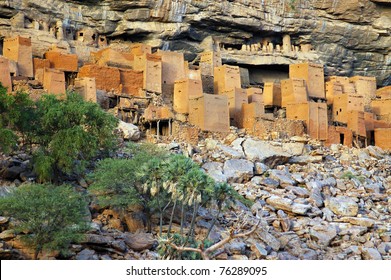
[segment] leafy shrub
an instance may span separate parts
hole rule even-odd
[[[147,224],[151,225],[150,217],[154,214],[159,214],[159,237],[163,236],[162,228],[164,223],[168,224],[167,239],[171,239],[178,246],[199,246],[201,241],[196,241],[194,235],[198,213],[200,207],[216,208],[218,210],[203,242],[206,244],[208,236],[223,209],[238,199],[243,200],[239,194],[229,185],[225,183],[216,183],[196,164],[190,159],[182,155],[169,154],[150,145],[131,145],[128,150],[133,153],[132,159],[105,159],[100,162],[90,178],[94,181],[89,190],[97,196],[99,205],[117,207],[124,209],[131,205],[138,204],[143,206],[149,220]],[[194,253],[184,252],[170,253],[173,249],[172,247],[165,257],[185,259],[200,258]],[[180,212],[180,232],[173,234],[171,232],[175,214]],[[166,251],[167,243],[161,242],[161,250]],[[191,217],[188,222],[187,216]]]
[[[84,197],[80,194],[74,191],[72,187],[63,185],[61,186],[31,184],[20,187],[9,196],[0,199],[0,214],[11,216],[17,220],[15,231],[27,233],[22,236],[22,241],[35,249],[35,254],[34,258],[37,259],[38,255],[44,250],[59,250],[65,254],[71,242],[78,242],[82,240],[83,234],[87,229],[87,221],[85,218],[88,210],[88,206]]]
[[[83,101],[81,96],[75,93],[68,93],[66,100],[59,100],[55,95],[44,95],[37,102],[32,101],[26,93],[18,92],[13,95],[9,95],[4,88],[0,88],[0,140],[4,140],[0,147],[4,152],[8,152],[15,143],[15,131],[22,136],[24,144],[28,144],[38,146],[34,153],[34,169],[38,175],[40,181],[50,181],[64,173],[69,174],[73,172],[80,173],[85,170],[86,163],[100,152],[108,152],[115,147],[115,136],[113,132],[118,120],[113,116],[103,111],[97,104]]]

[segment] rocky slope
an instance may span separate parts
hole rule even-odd
[[[288,140],[264,141],[250,137],[233,128],[232,133],[223,138],[214,137],[205,139],[195,146],[185,143],[160,143],[159,145],[173,152],[187,154],[217,181],[227,181],[242,195],[253,202],[253,206],[249,208],[240,203],[222,213],[210,235],[210,239],[217,242],[227,236],[228,231],[239,226],[238,230],[245,231],[261,221],[255,233],[248,237],[234,240],[218,250],[216,259],[362,259],[391,260],[391,154],[372,146],[362,149],[352,149],[339,145],[333,145],[329,148],[302,137],[294,137]],[[92,229],[89,233],[85,242],[72,247],[73,259],[159,259],[156,249],[158,228],[151,233],[144,233],[143,214],[137,209],[129,213],[121,213],[108,209],[101,209],[92,203],[90,208]],[[12,223],[12,218],[0,217],[1,258],[24,258],[31,253],[8,228]],[[202,207],[198,214],[196,235],[202,237],[211,224],[214,213]],[[14,183],[1,183],[0,195],[3,195],[29,177],[22,172]],[[14,155],[12,162],[26,165],[28,160],[24,154]],[[87,188],[87,183],[83,179],[79,183],[79,189]],[[8,166],[9,173],[17,174],[15,166]],[[55,254],[42,256],[46,259],[57,257]],[[128,157],[127,153],[119,152],[118,157]]]
[[[311,60],[326,64],[326,74],[350,75],[369,75],[378,77],[378,84],[383,86],[391,84],[390,76],[391,68],[391,10],[390,1],[350,0],[346,1],[330,0],[323,1],[317,0],[254,0],[214,1],[206,0],[116,1],[112,0],[96,1],[61,1],[57,0],[41,1],[15,0],[17,1],[0,1],[0,36],[8,36],[11,32],[11,18],[20,12],[25,14],[26,26],[35,21],[50,27],[60,20],[66,31],[66,36],[71,35],[85,27],[97,29],[98,33],[105,35],[111,40],[144,41],[158,48],[184,51],[189,59],[193,59],[196,53],[208,48],[225,46],[227,49],[242,50],[242,45],[255,45],[266,39],[276,45],[281,44],[282,36],[289,33],[293,45],[297,46],[311,44],[311,55],[263,54],[261,52],[223,53],[223,59],[227,62],[248,65],[278,64],[283,65],[302,60]]]

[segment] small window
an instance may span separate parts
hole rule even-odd
[[[79,35],[80,36],[82,37],[84,35],[83,32],[80,32]]]
[[[343,146],[345,139],[343,138],[345,138],[344,134],[340,134],[340,144],[342,144]]]

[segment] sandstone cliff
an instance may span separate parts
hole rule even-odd
[[[224,0],[220,1],[200,0],[141,0],[121,1],[111,0],[69,1],[51,0],[43,1],[15,0],[11,1],[0,1],[0,37],[9,36],[12,32],[26,28],[37,29],[32,44],[43,45],[60,44],[72,50],[73,46],[55,38],[44,36],[43,32],[48,32],[61,21],[65,39],[76,38],[77,32],[86,28],[96,29],[97,33],[106,36],[109,41],[143,41],[157,48],[183,51],[190,60],[196,58],[196,54],[204,49],[221,48],[223,61],[249,67],[258,67],[264,65],[272,65],[280,70],[284,70],[283,66],[293,62],[309,60],[326,64],[326,75],[359,75],[376,76],[379,86],[391,85],[391,0],[345,0]],[[286,35],[290,35],[290,45],[289,50],[283,46]]]

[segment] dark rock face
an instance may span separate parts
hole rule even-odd
[[[391,85],[390,73],[391,69],[391,10],[390,1],[382,0],[373,1],[365,0],[331,1],[307,0],[288,1],[266,0],[203,1],[185,0],[173,1],[169,0],[157,1],[148,0],[136,1],[93,0],[89,1],[17,1],[0,1],[0,36],[10,35],[12,18],[20,11],[25,15],[25,27],[31,26],[33,21],[44,22],[46,26],[52,27],[60,20],[65,31],[65,37],[72,37],[75,32],[87,27],[96,29],[98,34],[106,35],[109,40],[143,41],[157,48],[183,51],[188,59],[196,58],[194,53],[213,48],[221,48],[223,61],[229,63],[237,63],[245,66],[258,65],[284,65],[307,60],[325,64],[327,75],[364,75],[377,77],[379,86]],[[282,38],[286,34],[290,35],[293,49],[283,48]],[[273,50],[265,50],[271,43]]]

